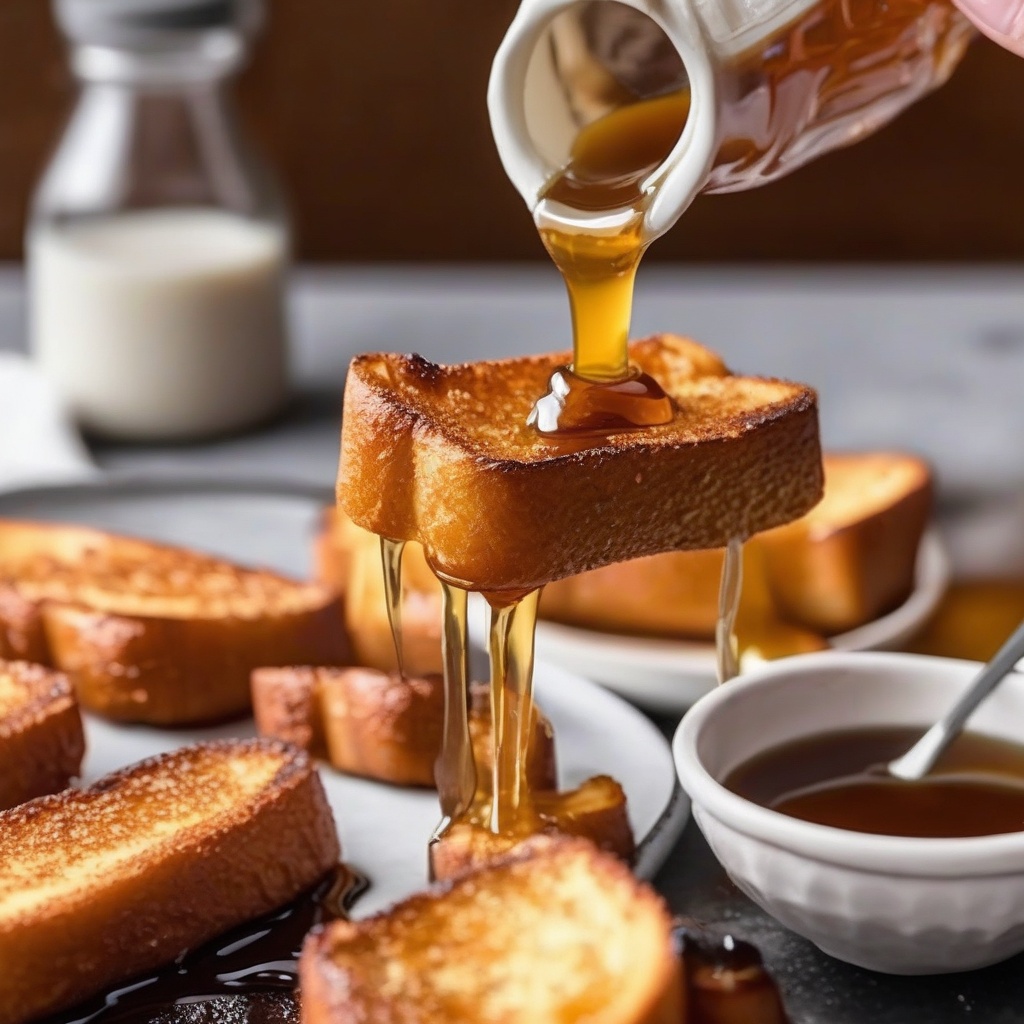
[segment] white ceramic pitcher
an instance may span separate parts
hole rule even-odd
[[[523,0],[493,63],[488,99],[492,129],[506,172],[531,209],[535,209],[542,189],[568,161],[571,144],[580,127],[595,116],[578,103],[579,81],[601,72],[601,61],[616,63],[615,75],[635,78],[658,45],[643,45],[644,25],[673,53],[676,69],[641,87],[656,91],[689,86],[690,110],[683,132],[668,157],[642,184],[646,195],[645,230],[648,241],[665,232],[700,191],[723,192],[752,187],[782,175],[822,153],[869,134],[950,76],[972,35],[968,23],[944,0],[749,0]],[[735,157],[737,132],[749,134],[746,157]],[[594,54],[594,36],[603,36],[604,54]],[[572,210],[559,209],[560,220],[572,220]],[[584,70],[573,78],[566,66]]]

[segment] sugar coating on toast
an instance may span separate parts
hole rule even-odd
[[[305,1020],[318,1022],[374,1020],[463,1021],[509,1024],[529,1021],[634,1024],[682,1019],[678,999],[678,968],[671,951],[669,916],[658,897],[617,862],[583,841],[539,838],[523,845],[507,858],[402,903],[389,912],[356,924],[339,922],[307,940],[300,966]]]
[[[451,581],[485,591],[531,591],[555,580],[607,564],[667,551],[717,547],[787,522],[807,512],[821,497],[822,476],[815,393],[798,383],[729,375],[718,357],[687,339],[664,335],[632,344],[630,361],[659,380],[676,405],[672,422],[634,431],[551,442],[526,425],[530,407],[566,354],[440,367],[414,355],[374,354],[354,359],[347,379],[337,500],[356,524],[382,537],[422,543],[431,567]]]
[[[233,822],[253,815],[292,779],[311,772],[308,760],[287,746],[269,741],[225,741],[189,747],[150,759],[112,775],[87,788],[44,797],[0,814],[0,931],[21,917],[41,912],[57,900],[89,901],[91,894],[107,880],[137,873],[161,858],[216,842],[219,833]]]
[[[26,599],[78,602],[103,612],[174,617],[257,617],[271,613],[299,611],[325,603],[328,593],[321,587],[301,584],[268,571],[246,569],[200,552],[123,537],[81,527],[0,521],[0,578],[11,580]]]

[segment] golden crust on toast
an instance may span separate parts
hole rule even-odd
[[[371,353],[354,359],[347,378],[338,487],[339,503],[357,524],[382,537],[422,542],[432,565],[448,578],[491,591],[532,590],[554,580],[614,562],[670,550],[714,547],[788,521],[806,512],[821,495],[821,465],[815,394],[806,387],[781,381],[729,375],[716,356],[687,339],[664,335],[631,344],[630,360],[658,380],[679,406],[671,424],[564,444],[550,442],[526,425],[527,414],[555,368],[567,361],[565,353],[442,367],[415,356]]]
[[[112,984],[169,961],[232,926],[280,906],[320,879],[338,860],[339,848],[331,813],[319,779],[306,754],[270,740],[230,740],[197,745],[161,755],[109,775],[92,786],[36,799],[0,815],[0,1024],[17,1024],[76,1002]]]
[[[325,759],[340,771],[399,785],[434,786],[434,766],[441,747],[444,704],[443,682],[439,676],[411,677],[364,668],[291,667],[258,669],[252,675],[253,706],[258,732],[296,744]],[[547,789],[555,787],[556,774],[553,733],[547,720],[535,709],[535,727],[527,769],[531,785]],[[477,763],[485,768],[491,764],[491,736],[486,687],[476,684],[471,687],[470,731]]]
[[[825,458],[826,497],[803,518],[759,537],[771,598],[782,617],[828,635],[847,631],[881,616],[901,604],[913,589],[918,549],[933,508],[933,487],[930,469],[924,461],[906,453],[833,453]]]
[[[335,922],[307,938],[300,961],[302,1024],[538,1024],[676,1024],[685,1019],[680,966],[672,945],[670,916],[660,898],[618,861],[581,840],[536,837],[500,861],[408,899],[386,913],[357,923]]]
[[[66,676],[36,664],[0,661],[0,810],[4,810],[30,799],[62,790],[79,774],[85,746],[81,717],[72,687]]]
[[[339,625],[341,612],[337,595],[323,587],[298,583],[268,571],[245,569],[201,553],[82,527],[0,520],[0,617],[5,650],[26,652],[71,674],[83,707],[111,718],[160,724],[186,724],[221,719],[246,712],[249,706],[249,673],[257,666],[310,661],[334,665],[348,660],[347,645]]]

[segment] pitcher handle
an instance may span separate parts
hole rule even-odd
[[[684,131],[664,162],[651,174],[644,187],[658,186],[645,215],[645,228],[649,241],[669,230],[704,184],[715,154],[716,82],[708,44],[690,0],[617,0],[647,16],[664,31],[683,61],[690,82],[691,98],[690,109]],[[542,155],[529,134],[527,119],[526,87],[529,64],[545,30],[556,16],[576,4],[580,0],[523,0],[498,50],[491,68],[487,99],[493,135],[504,170],[531,210],[536,206],[541,191],[560,169]]]

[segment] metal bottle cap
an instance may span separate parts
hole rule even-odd
[[[262,22],[264,11],[264,0],[52,0],[58,23],[68,38],[75,42],[103,46],[142,46],[164,42],[180,36],[225,29],[247,35],[256,31]]]

